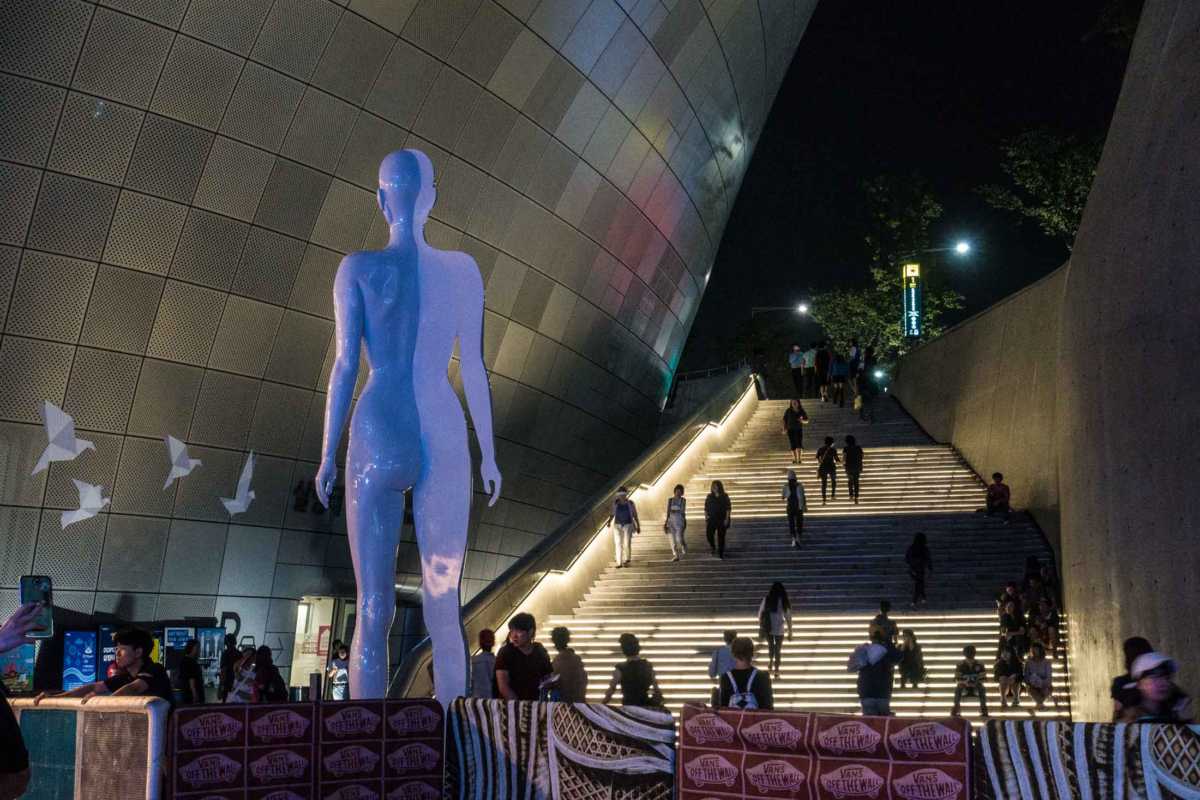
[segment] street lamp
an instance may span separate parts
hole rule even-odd
[[[801,303],[796,306],[782,306],[760,307],[752,307],[751,312],[751,319],[761,313],[776,311],[789,311],[803,315],[807,314],[809,310],[809,306],[805,303]]]
[[[809,312],[809,308],[808,304],[804,303],[800,303],[796,309],[799,314],[804,315]]]
[[[961,240],[954,245],[954,252],[959,255],[966,255],[972,250],[970,243],[964,240]]]

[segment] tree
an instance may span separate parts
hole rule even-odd
[[[985,185],[978,190],[985,200],[994,207],[1014,212],[1035,221],[1045,234],[1059,241],[1070,251],[1093,182],[1103,143],[1103,136],[1081,137],[1040,129],[1023,133],[1005,141],[1001,147],[1004,158],[1001,166],[1011,185]]]
[[[901,264],[929,249],[929,228],[941,217],[942,209],[927,182],[918,175],[899,176],[885,175],[864,182],[862,186],[866,209],[864,240],[867,250],[869,280],[863,285],[818,293],[812,299],[812,314],[834,346],[844,351],[854,338],[864,346],[873,346],[879,358],[890,359],[906,351],[913,343],[903,336]],[[945,328],[939,321],[946,312],[962,307],[962,296],[946,286],[937,271],[926,270],[923,298],[924,314],[921,342],[937,337]]]

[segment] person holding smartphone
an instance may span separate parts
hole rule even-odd
[[[8,699],[2,683],[0,683],[0,800],[12,800],[24,794],[30,778],[29,758],[17,720],[8,703]],[[41,626],[42,603],[26,603],[18,608],[0,627],[0,654],[36,641],[28,635]]]

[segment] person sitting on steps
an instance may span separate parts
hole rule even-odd
[[[1011,493],[1010,489],[1003,481],[1004,477],[1002,473],[998,472],[992,474],[993,483],[987,487],[986,504],[986,512],[989,517],[999,513],[1006,524],[1010,522],[1011,510],[1010,503]]]

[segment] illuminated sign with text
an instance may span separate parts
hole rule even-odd
[[[922,330],[922,293],[920,271],[920,265],[916,263],[909,263],[902,266],[902,293],[903,313],[902,324],[903,332],[906,337],[920,337]]]

